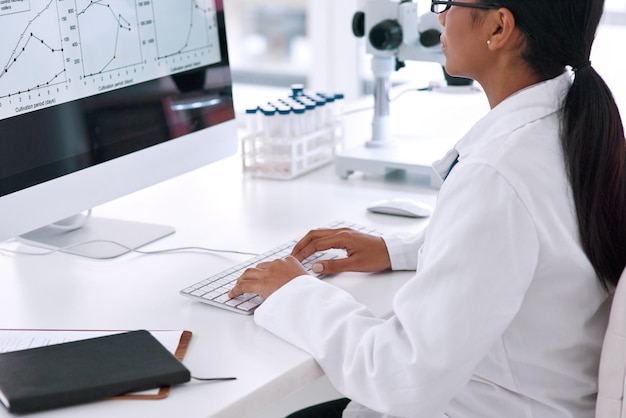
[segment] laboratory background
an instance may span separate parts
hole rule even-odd
[[[304,83],[309,89],[329,91],[342,90],[348,100],[372,93],[371,57],[366,54],[363,39],[358,39],[353,35],[351,25],[354,12],[363,8],[359,0],[345,0],[340,2],[329,0],[229,0],[224,3],[229,44],[229,54],[234,81],[238,86],[236,93],[255,91],[255,87],[287,88],[291,83]],[[599,29],[591,57],[594,66],[610,86],[622,110],[626,105],[626,79],[624,73],[626,56],[621,52],[626,35],[626,0],[605,0],[605,17]],[[408,61],[406,67],[392,75],[394,85],[409,81],[429,83],[433,78],[442,76],[437,64]],[[417,0],[419,15],[429,13],[429,1]],[[243,108],[248,102],[245,94],[238,102]]]

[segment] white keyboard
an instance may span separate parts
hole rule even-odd
[[[227,295],[235,285],[237,280],[246,269],[255,266],[264,261],[269,261],[288,256],[299,239],[294,239],[246,261],[196,283],[180,291],[181,295],[192,298],[198,301],[243,314],[252,314],[257,307],[263,302],[263,298],[253,293],[246,293],[232,299]],[[311,271],[312,266],[316,261],[329,259],[346,258],[346,250],[332,249],[313,254],[302,263],[306,270],[312,275],[319,276]],[[346,227],[366,233],[378,234],[375,229],[342,221],[331,224],[326,228],[341,228]]]

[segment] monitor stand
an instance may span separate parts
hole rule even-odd
[[[83,225],[75,229],[65,230],[54,225],[43,227],[21,235],[18,239],[21,243],[91,258],[104,259],[114,258],[128,253],[129,249],[136,249],[158,240],[175,232],[175,228],[170,226],[96,217],[90,217]],[[114,244],[121,243],[124,247]]]

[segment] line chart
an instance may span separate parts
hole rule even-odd
[[[2,16],[3,24],[12,24],[17,21],[17,25],[20,29],[9,36],[5,36],[5,42],[0,44],[0,59],[2,65],[0,75],[0,99],[13,96],[66,82],[65,74],[64,51],[58,25],[49,24],[57,20],[57,11],[53,0],[48,0],[41,8],[32,14],[30,18],[24,22],[17,19],[15,15]],[[46,66],[39,65],[43,61],[47,62]],[[29,78],[24,77],[25,72],[30,74]]]
[[[76,2],[76,15],[78,31],[81,45],[88,45],[88,48],[81,48],[81,60],[83,67],[83,76],[87,77],[142,63],[142,54],[137,26],[136,5],[124,0],[97,0],[83,0]],[[98,32],[93,30],[99,28]]]
[[[154,15],[155,16],[156,36],[158,40],[157,49],[158,58],[163,59],[193,51],[216,48],[215,37],[212,32],[216,27],[216,18],[214,2],[206,0],[178,0],[176,4],[164,2],[156,3]],[[164,36],[172,25],[179,29],[170,36]],[[174,7],[182,10],[182,12],[172,13]],[[171,16],[176,16],[175,22]]]
[[[219,62],[221,58],[215,0],[12,0],[0,8],[0,25],[4,39],[0,44],[0,119],[80,99]]]

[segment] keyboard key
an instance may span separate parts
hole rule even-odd
[[[237,310],[238,309],[245,312],[250,312],[257,308],[260,304],[261,303],[254,303],[250,301],[247,301],[237,306]]]
[[[228,295],[229,294],[223,294],[213,299],[214,302],[219,303],[224,303],[231,299],[230,298]]]

